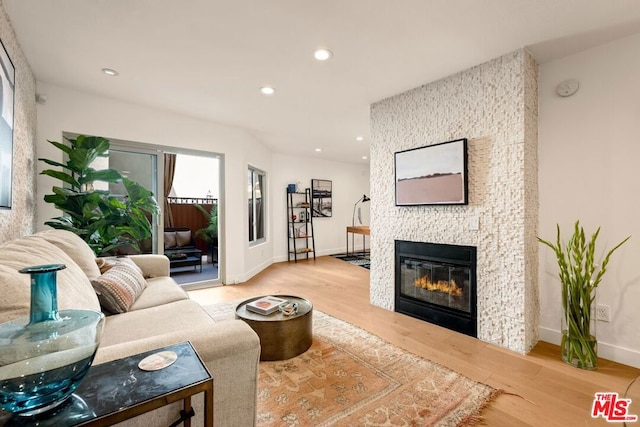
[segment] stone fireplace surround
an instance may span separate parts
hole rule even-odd
[[[521,353],[527,353],[538,340],[537,239],[538,204],[537,181],[537,65],[529,53],[521,49],[454,75],[378,102],[371,106],[371,266],[370,299],[372,304],[390,310],[394,310],[394,240],[418,241],[477,247],[477,300],[478,338]],[[469,204],[465,206],[395,206],[394,152],[452,140],[464,137],[469,139],[468,153]]]

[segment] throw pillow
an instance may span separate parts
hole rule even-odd
[[[165,248],[168,248],[177,246],[176,236],[176,232],[164,232],[164,242]]]
[[[185,231],[177,231],[176,234],[176,246],[181,247],[187,246],[191,244],[191,232],[192,231],[189,230]]]
[[[117,260],[116,258],[111,258],[99,257],[97,258],[96,259],[96,263],[100,271],[100,274],[103,274],[113,267],[116,264]]]
[[[108,313],[113,314],[127,312],[146,287],[146,282],[140,269],[130,258],[119,258],[113,266],[107,271],[96,279],[92,280],[92,284],[97,295],[101,306]]]

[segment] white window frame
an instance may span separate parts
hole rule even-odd
[[[265,242],[267,233],[266,208],[267,201],[266,188],[266,172],[249,165],[247,179],[251,174],[251,182],[248,182],[248,194],[251,198],[252,202],[248,207],[249,210],[252,209],[248,214],[247,220],[252,232],[249,233],[248,238],[250,245],[256,245]],[[263,232],[261,237],[257,237],[259,225],[256,221],[257,215],[257,206],[256,199],[261,198],[262,202],[261,206],[262,214],[260,218]],[[256,194],[257,191],[258,177],[261,177],[260,193],[259,198]]]

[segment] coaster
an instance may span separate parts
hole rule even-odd
[[[139,362],[138,366],[141,370],[148,371],[154,371],[162,369],[167,367],[174,363],[177,359],[177,354],[172,351],[162,351],[148,356]]]

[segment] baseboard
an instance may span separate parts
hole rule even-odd
[[[316,257],[324,256],[328,256],[340,253],[344,253],[344,249],[338,248],[334,249],[333,249],[318,251],[316,251]],[[278,256],[274,257],[273,261],[274,263],[279,262],[284,262],[288,261],[287,256],[288,255],[280,255],[282,256]],[[307,259],[305,258],[300,258],[299,256],[299,259]],[[312,254],[309,255],[312,257]]]
[[[640,352],[606,343],[599,340],[598,343],[598,356],[610,360],[626,365],[631,366],[636,368],[640,368]],[[541,341],[551,343],[556,345],[560,345],[561,337],[560,331],[547,328],[539,327],[539,336]]]

